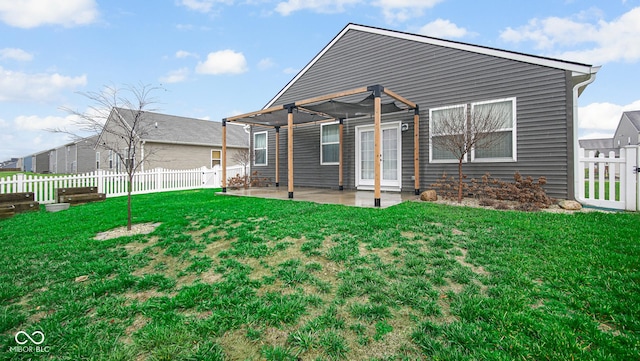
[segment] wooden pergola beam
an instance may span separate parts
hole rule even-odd
[[[221,159],[222,177],[222,193],[226,193],[227,189],[226,188],[226,181],[227,149],[227,122],[226,120],[222,120],[222,152],[221,156],[222,160]]]
[[[293,115],[293,107],[288,109],[288,122],[287,135],[288,145],[287,143],[288,151],[288,198],[292,199],[294,195],[294,188],[293,157]]]
[[[266,114],[271,113],[285,109],[283,105],[278,105],[280,106],[275,106],[265,109],[248,113],[243,114],[226,118],[227,121],[236,121],[245,118],[247,118],[255,116],[262,114]]]
[[[302,106],[310,104],[324,101],[347,96],[368,92],[368,87],[361,87],[355,89],[334,93],[320,96],[304,100],[298,101],[294,103],[296,106]]]
[[[418,106],[417,105],[416,103],[412,102],[396,93],[388,89],[384,88],[383,91],[386,94],[390,97],[403,103],[409,107],[414,109]]]

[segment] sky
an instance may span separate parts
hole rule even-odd
[[[158,88],[151,95],[157,102],[152,109],[168,114],[219,121],[223,118],[260,109],[269,101],[349,23],[378,27],[502,49],[602,66],[594,83],[588,86],[579,99],[579,137],[584,138],[611,137],[624,110],[640,110],[640,0],[547,0],[525,1],[503,0],[286,0],[0,0],[0,161],[50,149],[70,142],[68,136],[48,131],[53,128],[72,127],[74,117],[65,108],[85,113],[95,103],[85,95],[91,92],[100,92],[107,86],[124,89],[142,84]]]

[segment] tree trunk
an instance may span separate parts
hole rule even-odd
[[[463,159],[461,158],[459,159],[458,168],[458,203],[462,203],[463,187],[463,176],[462,169]]]
[[[129,232],[132,228],[132,209],[131,204],[132,198],[131,200],[132,194],[131,196],[132,190],[132,175],[131,173],[128,177],[127,192],[127,229]]]

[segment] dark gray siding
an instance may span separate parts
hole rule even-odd
[[[358,87],[380,84],[419,104],[421,113],[420,137],[421,189],[426,189],[445,173],[456,173],[456,164],[429,164],[429,139],[428,120],[429,108],[457,104],[512,97],[517,99],[517,162],[493,163],[466,163],[463,171],[470,177],[478,177],[487,172],[504,179],[512,179],[515,171],[535,177],[546,176],[548,180],[547,191],[554,197],[571,198],[570,186],[572,171],[570,153],[572,135],[569,127],[572,115],[571,93],[568,87],[570,74],[562,70],[464,51],[354,30],[350,30],[336,43],[273,104],[284,104],[315,96]],[[294,175],[296,185],[337,187],[337,166],[321,166],[319,160],[319,124],[295,128]],[[384,117],[384,121],[399,120],[410,125],[409,130],[403,133],[403,190],[413,190],[413,126],[412,113]],[[352,187],[354,183],[354,127],[358,120],[346,120],[345,137],[345,186]],[[281,183],[286,185],[286,129],[281,130]],[[275,144],[272,133],[269,139],[269,169],[274,165]]]

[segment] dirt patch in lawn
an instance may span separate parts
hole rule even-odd
[[[148,234],[154,231],[161,223],[144,223],[132,225],[132,229],[128,231],[126,226],[114,229],[99,233],[93,238],[96,240],[107,240],[120,237],[136,235],[141,234]]]

